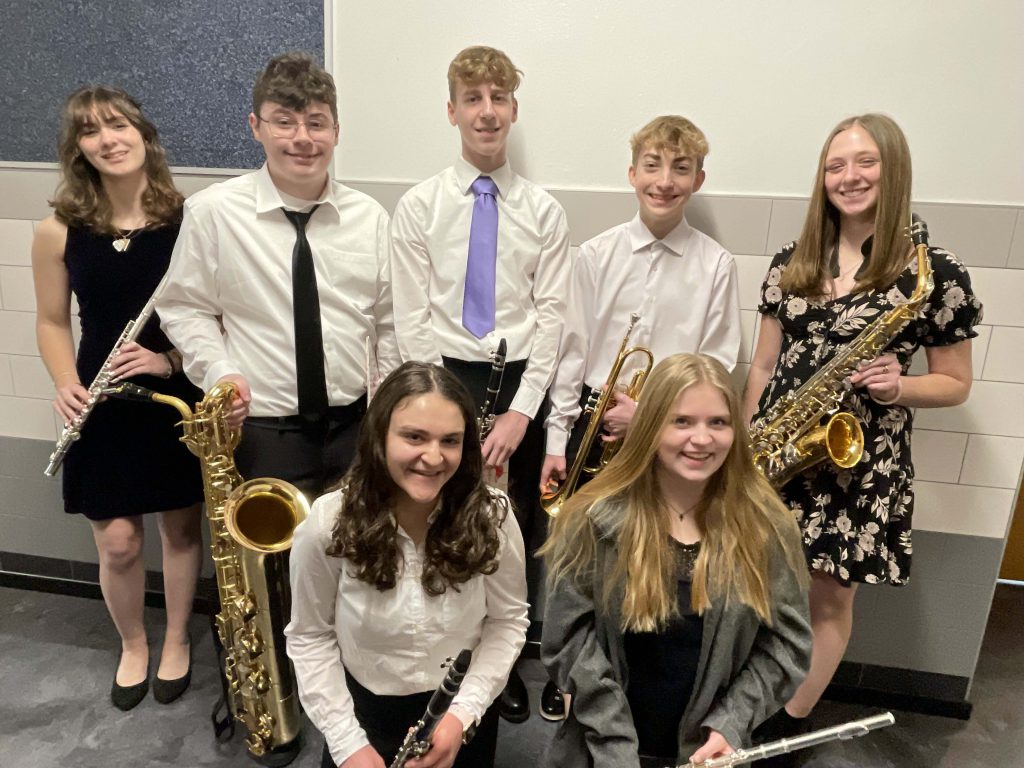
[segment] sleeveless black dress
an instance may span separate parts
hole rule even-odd
[[[109,398],[95,406],[76,441],[68,451],[63,464],[63,492],[66,512],[102,520],[186,507],[204,498],[198,461],[179,440],[182,431],[175,423],[181,419],[176,409],[159,403],[131,402]],[[77,359],[77,372],[85,388],[91,384],[128,322],[137,316],[165,273],[178,231],[177,224],[134,234],[126,252],[115,251],[112,236],[69,226],[64,258],[71,289],[78,299],[81,334]],[[131,378],[132,383],[182,399],[192,407],[202,395],[181,372],[165,379],[144,374]],[[173,348],[153,314],[135,341],[142,346],[158,353]]]

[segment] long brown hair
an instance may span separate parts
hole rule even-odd
[[[67,225],[87,226],[99,232],[117,234],[112,222],[112,206],[103,188],[100,175],[79,150],[78,142],[84,129],[99,120],[108,122],[118,113],[140,132],[145,146],[146,158],[144,169],[148,184],[142,196],[142,205],[151,229],[180,220],[184,197],[175,188],[166,160],[166,153],[159,141],[157,129],[143,114],[139,103],[123,90],[112,86],[98,85],[80,88],[71,94],[64,104],[58,147],[61,179],[54,198],[50,203],[58,220]]]
[[[808,579],[795,520],[771,486],[753,467],[749,437],[741,415],[740,403],[726,370],[717,360],[703,355],[677,354],[660,361],[651,374],[620,452],[597,477],[572,496],[552,525],[550,535],[542,550],[548,561],[550,587],[563,577],[583,582],[591,571],[595,555],[597,529],[607,522],[608,500],[625,506],[625,515],[617,533],[618,553],[612,578],[602,584],[600,598],[606,606],[618,583],[623,585],[622,616],[623,630],[651,631],[664,626],[677,609],[676,560],[669,543],[670,518],[657,478],[657,452],[672,406],[682,391],[697,384],[709,384],[721,393],[727,404],[735,437],[723,464],[706,484],[703,496],[693,514],[703,537],[692,581],[692,607],[701,614],[716,600],[736,600],[751,607],[764,622],[770,623],[772,599],[768,578],[770,553],[781,548],[787,564],[804,584]]]
[[[804,296],[819,296],[830,275],[830,258],[839,236],[839,213],[828,199],[824,185],[826,160],[832,141],[838,134],[855,126],[863,128],[877,144],[880,155],[881,174],[878,200],[875,212],[874,233],[867,265],[854,290],[883,289],[893,284],[908,262],[911,246],[906,234],[910,221],[910,204],[912,175],[910,151],[904,134],[892,118],[879,113],[869,113],[844,119],[830,133],[821,151],[809,207],[797,245],[781,280],[782,289]]]
[[[454,375],[437,365],[407,361],[386,378],[371,401],[360,430],[355,460],[340,484],[344,493],[327,554],[346,558],[353,567],[352,576],[383,591],[395,587],[398,571],[399,552],[396,527],[391,515],[395,485],[387,466],[386,440],[393,412],[410,397],[435,392],[458,406],[465,424],[461,463],[441,491],[441,506],[427,533],[421,583],[427,594],[440,595],[450,586],[456,589],[475,575],[494,573],[498,566],[499,539],[498,530],[509,510],[503,497],[493,495],[484,483],[481,447],[471,397]]]

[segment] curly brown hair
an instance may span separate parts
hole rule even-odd
[[[148,184],[142,196],[142,206],[147,218],[149,228],[158,228],[180,220],[184,197],[175,187],[155,125],[143,115],[140,104],[123,89],[105,85],[81,87],[68,97],[63,108],[58,146],[61,179],[50,206],[54,208],[56,218],[65,225],[88,227],[98,232],[114,235],[118,234],[112,222],[113,210],[99,174],[79,149],[79,140],[86,127],[122,116],[141,134],[146,152],[144,170]]]
[[[325,103],[330,109],[335,122],[338,122],[337,93],[333,77],[327,72],[308,54],[300,52],[291,52],[276,56],[269,61],[258,77],[254,86],[252,100],[253,114],[260,116],[260,110],[264,102],[271,101],[296,111],[303,111],[315,102]]]
[[[483,465],[479,435],[471,396],[453,374],[434,364],[406,362],[387,377],[370,403],[360,430],[355,460],[340,484],[342,500],[326,554],[346,558],[353,568],[351,575],[383,591],[395,587],[400,559],[396,525],[390,513],[396,486],[387,468],[386,439],[393,412],[411,397],[435,392],[458,406],[465,424],[461,463],[441,491],[440,510],[427,531],[421,583],[427,593],[435,596],[470,580],[476,574],[493,574],[498,568],[499,530],[509,511],[507,497],[491,492],[483,481]]]

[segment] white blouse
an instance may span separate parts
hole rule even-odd
[[[401,555],[396,587],[383,591],[352,576],[345,559],[325,554],[342,501],[340,489],[317,498],[307,519],[296,528],[290,558],[292,617],[285,630],[288,654],[294,664],[300,699],[311,721],[324,735],[332,758],[337,765],[370,742],[356,720],[345,678],[346,669],[362,686],[379,695],[405,695],[434,690],[446,674],[441,664],[464,648],[473,649],[473,660],[452,706],[464,722],[478,721],[503,688],[513,664],[523,646],[529,621],[526,597],[525,558],[522,534],[505,496],[491,490],[509,509],[500,530],[499,568],[491,575],[478,575],[438,596],[428,595],[421,586],[424,551],[397,525],[397,540]]]

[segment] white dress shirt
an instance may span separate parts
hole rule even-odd
[[[529,361],[510,408],[534,418],[551,382],[559,346],[570,272],[569,235],[564,211],[550,194],[514,173],[508,164],[488,174],[497,185],[498,229],[495,330],[479,340],[461,325],[470,229],[475,198],[470,186],[482,173],[462,158],[452,167],[410,189],[399,202],[392,221],[394,297],[398,343],[402,359],[442,364],[442,355],[466,361],[487,362],[503,336],[507,342],[507,359]]]
[[[473,660],[452,705],[464,723],[478,721],[501,691],[524,642],[528,625],[524,547],[520,530],[510,507],[500,530],[499,568],[491,575],[479,575],[439,596],[429,596],[420,585],[424,553],[398,525],[399,573],[395,588],[384,591],[351,576],[345,559],[326,555],[343,496],[338,489],[315,500],[308,518],[295,529],[290,559],[292,618],[285,630],[288,654],[294,664],[301,702],[312,723],[324,734],[332,758],[338,765],[369,742],[355,716],[345,677],[346,670],[362,685],[377,695],[405,695],[435,690],[446,674],[440,663],[467,647],[473,651]]]
[[[682,352],[702,353],[714,357],[731,371],[737,361],[741,336],[737,270],[733,256],[714,240],[688,225],[685,219],[662,240],[655,238],[638,215],[629,222],[614,227],[582,244],[574,263],[562,350],[551,389],[551,410],[547,420],[547,454],[564,455],[573,425],[581,413],[579,401],[584,383],[595,390],[604,385],[620,349],[632,312],[641,315],[628,344],[650,348],[656,363],[670,355]],[[627,384],[640,358],[630,357],[618,384]]]
[[[185,373],[206,392],[225,374],[242,374],[252,389],[252,416],[285,416],[298,413],[292,285],[292,255],[297,232],[281,210],[286,204],[265,167],[258,171],[218,183],[190,197],[185,204],[183,221],[156,309],[166,334],[183,354]],[[383,207],[367,196],[333,181],[327,184],[305,229],[314,259],[320,306],[329,404],[346,406],[367,391],[366,344],[375,352],[381,377],[399,363],[391,300],[388,219]]]

